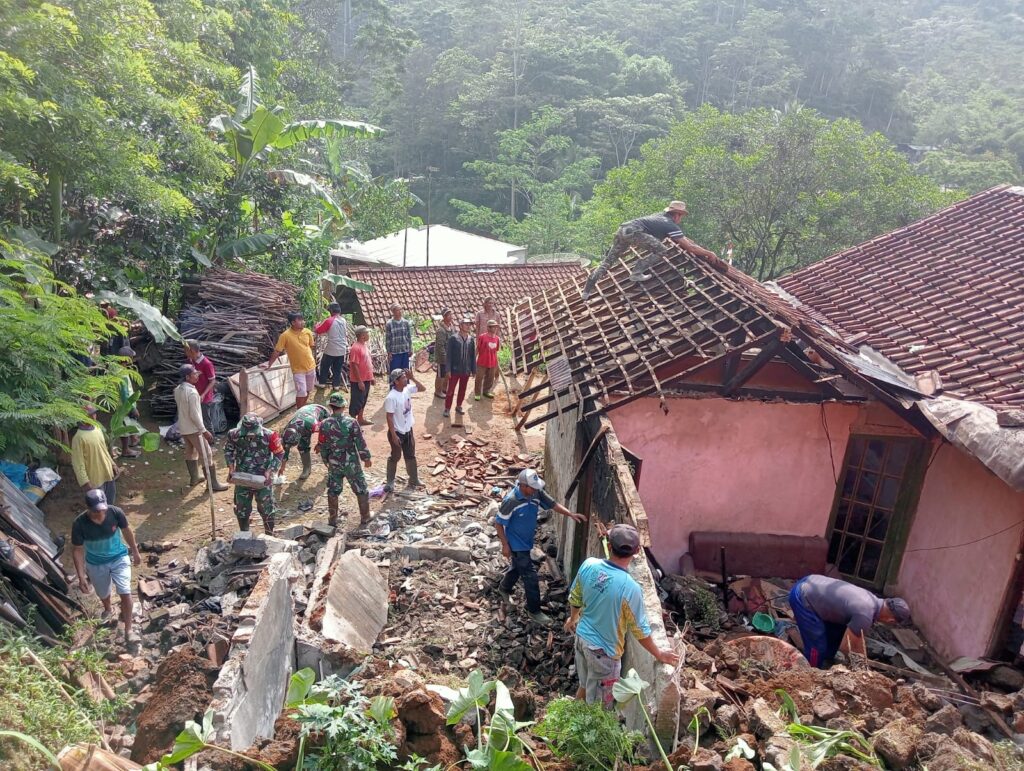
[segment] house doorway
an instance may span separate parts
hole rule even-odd
[[[837,489],[828,532],[829,547],[828,559],[846,579],[877,591],[883,589],[899,562],[909,529],[911,515],[919,494],[922,480],[925,442],[914,437],[851,435]]]

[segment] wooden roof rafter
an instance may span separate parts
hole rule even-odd
[[[510,313],[510,328],[520,333],[513,340],[513,357],[525,373],[542,364],[558,364],[560,378],[529,386],[520,394],[526,428],[581,407],[585,418],[605,412],[657,393],[665,409],[665,391],[682,388],[712,389],[724,396],[771,393],[770,389],[745,386],[769,361],[783,362],[814,385],[814,390],[800,395],[812,400],[845,399],[844,393],[803,357],[807,336],[829,338],[826,344],[837,349],[849,348],[758,282],[735,269],[717,270],[706,261],[672,245],[644,266],[649,279],[638,283],[630,279],[631,263],[648,255],[634,249],[611,265],[597,285],[602,292],[584,300],[580,292],[581,279],[573,279],[520,302]],[[707,372],[720,366],[720,383],[708,383]],[[690,360],[679,372],[665,368]],[[544,414],[530,417],[554,401]],[[835,370],[845,376],[845,367]]]

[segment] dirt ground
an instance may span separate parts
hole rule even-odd
[[[175,548],[161,555],[162,566],[175,559],[190,561],[198,549],[211,539],[211,516],[206,486],[187,487],[183,448],[163,441],[159,449],[134,459],[114,460],[124,468],[118,483],[118,505],[123,508],[139,542],[170,542]],[[433,395],[433,373],[417,374],[426,390],[413,397],[417,453],[422,478],[429,480],[428,466],[437,446],[456,433],[486,440],[490,447],[507,455],[543,449],[543,426],[517,434],[503,385],[499,384],[494,400],[484,399],[478,402],[467,396],[464,427],[453,427],[443,415],[443,401]],[[302,468],[297,452],[292,451],[286,473],[287,483],[275,487],[277,529],[291,524],[327,522],[325,467],[314,453],[312,474],[307,480],[296,480]],[[389,451],[384,410],[385,378],[379,377],[370,395],[365,415],[374,425],[363,428],[371,453],[373,466],[365,471],[370,489],[384,482],[385,464]],[[51,532],[70,538],[71,523],[82,510],[82,497],[70,468],[61,468],[62,482],[39,503]],[[238,530],[232,507],[232,489],[213,495],[218,537],[224,537]],[[357,505],[347,486],[341,500],[341,513],[349,513],[345,526],[350,530],[358,527]],[[220,481],[226,480],[222,435],[216,439],[215,453]],[[269,422],[273,429],[282,430],[293,410]],[[390,507],[388,500],[371,499],[371,512]],[[66,569],[73,574],[70,547],[62,554]],[[252,529],[260,533],[262,525],[255,510],[251,520]],[[153,570],[144,562],[135,574],[149,577]],[[319,390],[315,400],[325,404],[330,390]],[[404,479],[404,465],[399,462],[398,480]],[[513,393],[519,388],[513,379],[508,382]],[[143,420],[151,431],[157,428],[156,424]]]

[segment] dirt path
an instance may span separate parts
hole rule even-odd
[[[210,540],[210,514],[205,486],[188,487],[182,448],[164,442],[159,450],[122,463],[125,471],[118,483],[118,503],[125,511],[139,542],[171,542],[175,549],[160,556],[162,566],[174,559],[191,560],[198,549]],[[495,400],[467,401],[464,428],[453,428],[443,416],[443,402],[432,394],[432,374],[419,376],[428,390],[413,397],[418,460],[422,478],[429,482],[428,466],[437,448],[456,433],[487,441],[488,447],[507,455],[543,449],[543,428],[516,434],[503,387],[498,387]],[[296,523],[326,522],[325,466],[314,456],[312,476],[300,482],[296,480],[301,468],[297,453],[292,453],[286,475],[290,481],[275,489],[278,528]],[[40,504],[53,535],[64,535],[70,540],[71,522],[82,509],[82,497],[70,469],[64,469],[64,479]],[[383,403],[386,393],[380,377],[369,398],[366,415],[375,424],[364,429],[374,464],[366,473],[371,489],[384,481],[385,462],[389,452]],[[213,494],[220,538],[238,530],[232,510],[232,490]],[[355,501],[347,487],[341,499],[341,511],[352,514],[347,521],[348,530],[357,526]],[[223,437],[219,437],[215,450],[221,481],[227,477],[223,457]],[[280,431],[291,414],[290,410],[269,424]],[[65,567],[73,573],[69,547],[64,554]],[[254,510],[251,527],[259,533],[262,527]],[[372,500],[371,511],[391,507],[376,500]],[[316,401],[325,402],[329,392],[319,391]],[[153,571],[144,563],[139,570],[144,577]],[[404,466],[399,463],[399,476],[404,475]]]

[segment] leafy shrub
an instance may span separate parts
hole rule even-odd
[[[545,717],[537,726],[536,732],[545,738],[549,747],[558,757],[571,760],[576,768],[586,771],[608,771],[623,764],[634,765],[638,762],[635,756],[636,751],[643,743],[643,734],[625,730],[615,715],[598,704],[589,704],[583,701],[567,697],[554,700],[548,705]]]

